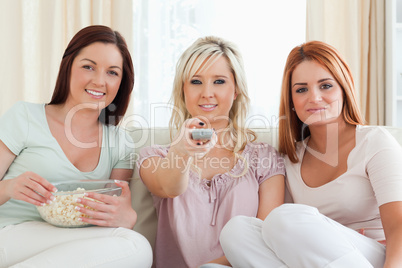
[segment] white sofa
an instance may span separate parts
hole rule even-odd
[[[144,235],[149,241],[152,247],[154,247],[155,239],[156,235],[157,219],[155,210],[153,206],[153,201],[151,195],[140,179],[139,179],[137,166],[135,167],[134,175],[131,181],[130,187],[132,192],[132,205],[138,215],[138,219],[136,224],[134,230]],[[167,145],[170,143],[170,136],[168,128],[144,129],[137,129],[133,128],[127,130],[132,137],[136,147],[133,156],[133,162],[138,158],[138,153],[141,148],[154,144]],[[258,135],[257,141],[269,143],[277,149],[278,140],[277,136],[278,136],[277,128],[271,127],[273,128],[267,128],[253,129]],[[402,147],[402,128],[385,127],[397,140]]]

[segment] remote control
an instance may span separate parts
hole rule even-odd
[[[192,134],[192,139],[195,140],[210,140],[212,138],[213,130],[211,129],[194,129],[191,134]]]

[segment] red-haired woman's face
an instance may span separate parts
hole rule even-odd
[[[66,102],[73,106],[85,103],[96,103],[100,110],[107,106],[113,101],[116,96],[122,80],[123,70],[123,59],[121,54],[116,45],[106,43],[96,42],[82,49],[73,62],[71,70],[70,87],[70,91]]]
[[[317,62],[313,61],[302,61],[294,70],[291,79],[291,93],[295,111],[301,121],[308,125],[327,124],[339,120],[344,120],[341,115],[343,103],[343,92],[341,87],[329,71]]]

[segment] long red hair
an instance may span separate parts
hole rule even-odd
[[[295,143],[304,139],[310,135],[309,127],[300,120],[292,109],[293,105],[291,91],[291,80],[294,69],[304,61],[315,61],[321,65],[329,71],[341,87],[343,91],[344,98],[342,110],[342,115],[346,123],[354,125],[365,124],[357,102],[354,83],[351,71],[347,63],[335,48],[323,42],[317,41],[311,41],[303,44],[292,49],[288,56],[283,75],[279,114],[280,118],[279,125],[279,152],[286,154],[293,163],[300,161],[296,154],[296,148]]]

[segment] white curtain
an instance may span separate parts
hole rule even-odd
[[[385,0],[307,0],[307,40],[320,40],[328,43],[337,48],[346,59],[352,70],[362,112],[367,124],[380,125],[385,125]]]
[[[133,58],[135,73],[135,82],[132,101],[132,108],[128,124],[132,123],[138,127],[143,127],[160,126],[166,127],[170,118],[171,108],[167,107],[172,89],[173,79],[175,72],[175,63],[184,49],[194,41],[198,35],[194,26],[196,22],[194,10],[196,3],[192,0],[169,0],[165,1],[153,0],[139,0],[135,1],[133,18],[134,22],[134,29],[133,34],[135,41]]]
[[[69,41],[76,32],[85,26],[99,24],[107,25],[120,32],[125,36],[130,47],[133,47],[133,2],[129,0],[88,0],[84,1],[76,0],[0,0],[0,26],[2,38],[0,44],[0,79],[1,83],[0,108],[0,116],[17,101],[21,100],[39,103],[49,102],[52,95],[62,55]]]
[[[172,109],[167,104],[171,94],[176,62],[183,51],[200,36],[217,35],[237,44],[244,58],[251,102],[248,126],[276,126],[278,122],[278,114],[280,90],[283,68],[289,51],[295,46],[305,41],[306,0],[247,0],[62,0],[0,0],[0,31],[2,38],[0,45],[0,82],[0,116],[14,103],[20,100],[35,102],[49,102],[52,94],[62,54],[69,40],[79,29],[92,24],[103,24],[121,32],[128,42],[133,59],[135,72],[135,82],[132,100],[124,123],[144,127],[167,127]]]
[[[251,108],[247,122],[248,126],[257,127],[276,126],[278,122],[279,99],[282,75],[287,55],[293,47],[305,41],[305,16],[306,4],[305,0],[247,0],[142,0],[135,2],[134,23],[135,42],[134,53],[136,72],[136,82],[134,88],[134,113],[133,120],[137,125],[142,127],[167,126],[172,108],[167,106],[171,94],[176,62],[183,51],[199,37],[210,35],[220,36],[237,44],[244,58],[245,68],[251,101]]]

